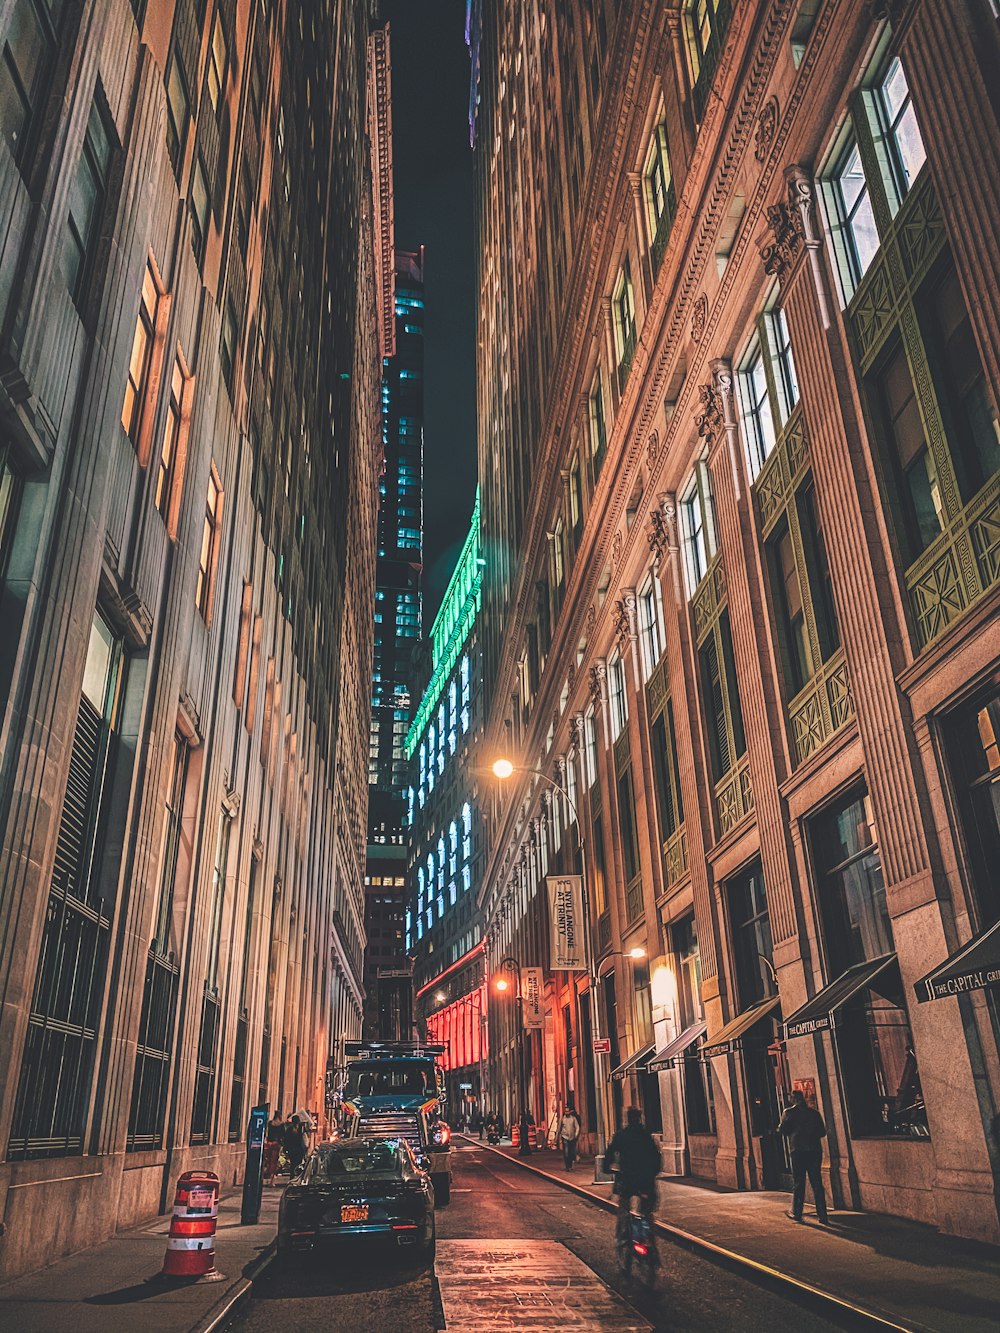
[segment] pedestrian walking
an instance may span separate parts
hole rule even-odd
[[[778,1126],[778,1132],[788,1140],[793,1174],[792,1206],[787,1215],[797,1222],[802,1222],[807,1178],[811,1186],[819,1222],[828,1225],[827,1203],[821,1175],[822,1155],[822,1141],[827,1135],[826,1125],[819,1111],[809,1106],[802,1091],[796,1088],[791,1094],[791,1102],[785,1111]]]
[[[269,1185],[273,1185],[279,1168],[279,1162],[285,1128],[280,1109],[276,1109],[268,1123],[266,1129],[264,1151],[264,1177]]]
[[[293,1115],[285,1128],[283,1147],[290,1166],[290,1174],[294,1177],[305,1158],[307,1149],[304,1129],[297,1115]]]
[[[573,1105],[569,1103],[564,1109],[559,1128],[559,1135],[563,1152],[564,1166],[567,1171],[572,1169],[576,1158],[581,1127],[580,1121]]]

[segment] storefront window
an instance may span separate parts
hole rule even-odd
[[[927,1137],[927,1119],[899,968],[894,964],[881,971],[842,1008],[836,1030],[839,1062],[846,1095],[851,1132],[856,1137],[886,1136]],[[855,965],[892,955],[894,949],[870,796],[862,786],[813,821],[812,836],[820,908],[830,977],[834,978]]]
[[[1000,918],[1000,880],[996,874],[1000,862],[1000,690],[995,687],[993,693],[964,710],[947,727],[951,763],[960,806],[967,853],[974,883],[980,927],[988,927]]]
[[[688,1028],[703,1018],[701,992],[701,967],[694,913],[674,925],[671,930],[673,951],[677,960],[678,1003],[681,1029]],[[681,1060],[685,1122],[689,1134],[715,1134],[716,1126],[710,1067],[700,1056],[701,1039],[685,1051]]]

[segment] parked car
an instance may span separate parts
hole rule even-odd
[[[424,1166],[404,1140],[355,1138],[319,1144],[284,1191],[280,1202],[277,1245],[279,1258],[327,1250],[348,1237],[369,1237],[392,1241],[398,1246],[416,1246],[424,1260],[433,1258],[436,1234],[433,1184]]]

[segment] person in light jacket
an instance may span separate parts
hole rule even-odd
[[[788,1214],[795,1221],[802,1222],[806,1183],[807,1178],[812,1189],[819,1223],[828,1225],[827,1203],[821,1175],[822,1155],[822,1141],[828,1133],[822,1115],[806,1103],[804,1094],[799,1088],[791,1092],[791,1101],[779,1122],[778,1133],[788,1139],[793,1175],[792,1207]]]
[[[573,1104],[567,1104],[560,1121],[559,1134],[564,1160],[564,1166],[567,1171],[572,1169],[576,1158],[581,1125]]]

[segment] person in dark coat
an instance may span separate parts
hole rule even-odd
[[[802,1091],[796,1088],[791,1094],[791,1103],[784,1112],[777,1131],[788,1140],[793,1174],[792,1207],[788,1215],[798,1222],[802,1221],[807,1178],[812,1188],[818,1219],[823,1226],[828,1223],[827,1203],[821,1175],[822,1155],[822,1140],[828,1135],[825,1123],[819,1111],[809,1106]]]
[[[643,1124],[640,1109],[631,1106],[627,1113],[627,1125],[617,1131],[607,1149],[604,1161],[605,1169],[615,1173],[614,1191],[619,1201],[617,1233],[620,1238],[628,1235],[630,1224],[631,1199],[638,1196],[642,1213],[651,1224],[656,1201],[656,1180],[661,1167],[660,1151],[651,1133]]]
[[[304,1129],[297,1115],[293,1115],[285,1129],[284,1144],[284,1149],[290,1165],[292,1177],[297,1173],[307,1153],[306,1137]]]

